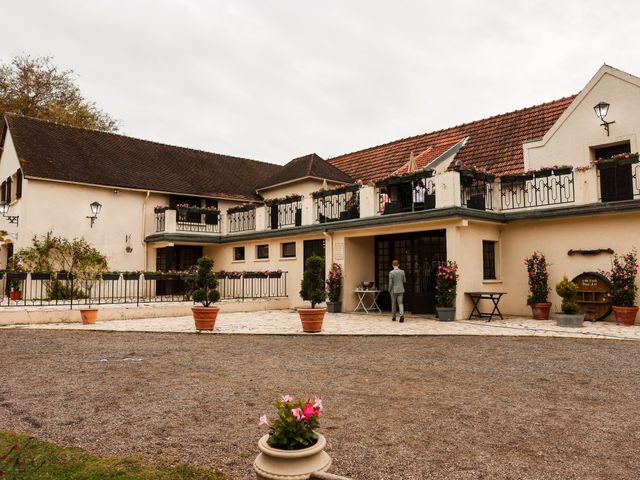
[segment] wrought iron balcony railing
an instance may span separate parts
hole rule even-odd
[[[526,174],[501,177],[500,188],[501,210],[505,211],[517,209],[565,204],[575,202],[574,174],[571,168],[542,171]]]
[[[360,217],[360,203],[359,188],[356,184],[350,186],[332,190],[322,191],[314,193],[315,213],[315,219],[316,223],[324,223],[343,220],[356,219]]]
[[[267,214],[266,227],[273,230],[277,229],[302,225],[302,204],[301,200],[295,200],[293,201],[285,201],[273,203],[267,206]]]
[[[461,206],[472,209],[489,211],[493,211],[493,183],[495,179],[494,175],[478,172],[460,171],[461,195]]]
[[[255,204],[247,207],[237,207],[227,210],[229,221],[229,233],[234,233],[255,230],[256,228],[256,211]]]

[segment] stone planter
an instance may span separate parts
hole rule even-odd
[[[300,318],[302,324],[303,332],[310,333],[316,333],[321,331],[326,310],[325,308],[298,308],[297,312],[298,311]]]
[[[549,320],[550,311],[552,304],[551,302],[546,302],[544,303],[535,303],[531,305],[532,313],[534,320]]]
[[[455,307],[436,307],[437,317],[439,321],[454,321],[455,319],[456,311]]]
[[[219,311],[219,307],[214,306],[210,307],[197,307],[193,306],[195,307],[191,307],[194,319],[195,325],[196,330],[203,330],[212,331],[215,326],[215,322]]]
[[[325,472],[331,467],[331,457],[324,451],[326,440],[322,434],[318,434],[318,440],[315,445],[304,449],[296,450],[281,450],[270,447],[267,442],[269,435],[265,434],[258,442],[258,447],[261,453],[257,457],[253,465],[257,480],[304,480],[309,479],[311,473],[318,472]]]
[[[80,311],[82,322],[82,323],[86,325],[95,324],[96,322],[98,310],[97,308],[88,308],[84,309],[81,309]]]
[[[340,313],[342,304],[341,301],[337,301],[333,302],[331,301],[327,301],[327,312],[332,313]]]
[[[557,326],[564,327],[575,328],[579,328],[583,326],[584,314],[570,314],[556,313],[556,318]]]
[[[638,306],[628,307],[620,307],[615,305],[612,307],[613,309],[616,320],[616,323],[623,325],[634,325],[635,321],[639,308]]]

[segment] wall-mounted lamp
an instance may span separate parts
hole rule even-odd
[[[102,205],[99,202],[95,201],[90,204],[92,215],[93,216],[87,216],[91,221],[91,227],[92,229],[94,223],[97,218],[97,217],[101,210]]]
[[[1,202],[0,203],[0,213],[3,217],[7,218],[8,222],[13,224],[14,222],[18,227],[18,222],[19,216],[13,216],[7,215],[9,208],[10,207],[8,203],[4,201],[3,201]]]
[[[593,107],[596,114],[598,118],[602,121],[601,126],[603,126],[607,133],[607,136],[609,136],[609,125],[615,123],[614,121],[607,122],[605,119],[610,105],[607,103],[602,101]]]

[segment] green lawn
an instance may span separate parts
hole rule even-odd
[[[224,480],[224,476],[199,467],[182,465],[149,464],[136,457],[108,457],[96,455],[78,448],[61,447],[54,444],[33,439],[29,441],[29,436],[7,432],[0,432],[0,473],[0,478],[39,480],[63,479],[68,480],[214,480]],[[15,469],[26,469],[26,473],[21,473]],[[16,457],[20,460],[16,466]]]

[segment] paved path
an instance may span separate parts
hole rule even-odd
[[[554,321],[539,321],[523,318],[511,318],[489,322],[474,320],[463,320],[452,322],[440,322],[428,316],[408,316],[405,323],[392,322],[386,314],[355,314],[351,313],[333,314],[326,314],[322,333],[310,335],[476,335],[499,336],[538,336],[640,340],[640,326],[621,326],[608,322],[585,323],[583,328],[564,328],[556,326]],[[297,312],[290,310],[273,310],[269,311],[242,313],[227,313],[223,311],[219,314],[214,333],[227,334],[303,334]],[[99,321],[94,325],[83,325],[76,323],[67,323],[18,325],[6,328],[36,329],[85,330],[190,333],[195,332],[192,316],[186,317]]]

